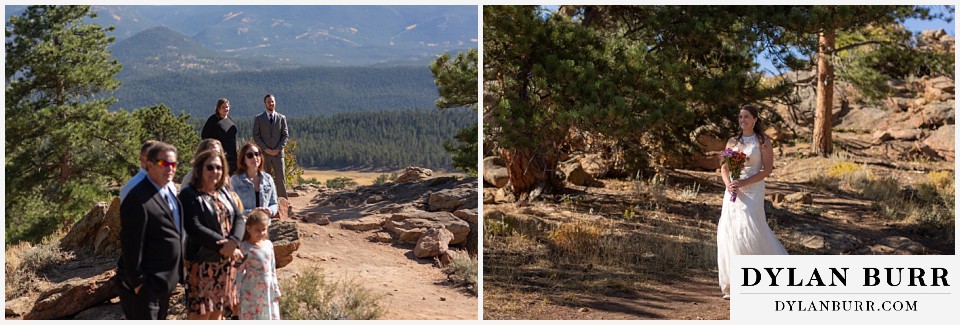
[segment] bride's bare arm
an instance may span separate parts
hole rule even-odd
[[[771,174],[773,169],[773,151],[772,144],[770,139],[766,139],[760,147],[762,158],[761,162],[762,166],[761,171],[754,175],[741,181],[737,184],[742,187],[751,184],[764,180],[767,176]]]

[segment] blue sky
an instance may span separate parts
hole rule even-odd
[[[942,13],[950,17],[951,21],[937,20],[926,21],[922,20],[912,19],[905,21],[904,26],[912,32],[919,33],[920,31],[934,29],[932,30],[942,29],[946,31],[948,35],[955,36],[955,21],[954,14],[950,13],[944,6],[930,6],[933,14]],[[770,73],[770,71],[776,71],[772,64],[761,56],[756,61],[761,64],[761,69]],[[551,11],[555,11],[559,6],[553,5],[544,5],[543,7]],[[954,6],[949,7],[954,8]]]

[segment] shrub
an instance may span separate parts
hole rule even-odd
[[[367,320],[378,319],[383,313],[383,309],[380,305],[379,298],[353,280],[343,280],[336,282],[327,282],[319,268],[312,268],[297,277],[280,279],[281,295],[280,307],[283,319],[300,320]]]
[[[556,253],[570,257],[585,257],[594,256],[600,253],[602,244],[602,237],[605,231],[604,227],[595,223],[578,222],[574,223],[562,223],[554,230],[550,233],[549,237],[555,249]]]
[[[478,268],[478,261],[476,257],[471,257],[467,254],[457,254],[451,262],[445,267],[444,272],[453,282],[460,286],[465,287],[476,296],[478,292],[477,284]]]
[[[337,177],[326,181],[326,187],[334,189],[340,189],[355,186],[359,184],[351,178],[340,176],[342,177]]]
[[[862,194],[867,198],[872,200],[885,201],[897,198],[900,193],[900,185],[898,181],[892,178],[887,177],[875,178],[870,177],[855,185]]]
[[[322,183],[317,179],[312,177],[306,179],[301,176],[303,175],[298,175],[298,184],[306,184],[321,185]]]
[[[502,237],[511,235],[514,231],[507,223],[502,220],[495,220],[488,218],[484,218],[484,234],[486,239],[487,236],[494,237]]]
[[[381,185],[386,183],[391,180],[389,180],[389,175],[387,174],[381,174],[374,180],[374,184],[379,185]]]
[[[40,243],[34,246],[27,242],[7,247],[5,251],[5,280],[6,286],[5,299],[9,300],[23,296],[32,291],[36,290],[36,285],[41,279],[41,274],[66,261],[73,258],[72,253],[60,251],[59,240],[64,234],[55,234],[46,238]]]
[[[840,161],[831,166],[829,171],[829,175],[833,177],[842,178],[848,175],[858,171],[862,170],[863,168],[855,163],[846,161]]]
[[[927,182],[930,184],[941,193],[944,194],[954,195],[955,191],[954,177],[952,173],[945,171],[940,171],[936,172],[933,172],[927,175]]]
[[[815,187],[821,190],[828,191],[834,191],[839,188],[840,180],[839,178],[823,174],[822,172],[818,172],[810,178],[810,183]]]

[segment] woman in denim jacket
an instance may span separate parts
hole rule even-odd
[[[271,175],[263,171],[263,162],[259,148],[253,143],[247,142],[242,147],[239,153],[239,159],[236,170],[237,172],[231,179],[230,185],[239,197],[243,205],[244,209],[243,214],[247,215],[255,209],[260,209],[272,216],[276,216],[278,209],[278,202],[275,183]]]

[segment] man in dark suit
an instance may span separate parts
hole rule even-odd
[[[263,165],[264,171],[270,174],[273,178],[276,184],[278,197],[288,198],[286,191],[285,184],[284,148],[288,140],[288,134],[287,123],[284,115],[275,112],[276,102],[274,95],[269,94],[264,97],[265,112],[255,117],[253,129],[253,136],[254,140],[261,150],[263,154]]]
[[[127,319],[166,319],[171,293],[183,278],[182,223],[181,209],[175,193],[166,185],[171,182],[176,171],[177,161],[177,153],[175,147],[159,141],[147,151],[147,176],[134,187],[122,202],[120,208],[121,226],[120,230],[121,256],[118,262],[117,278],[122,308]]]

